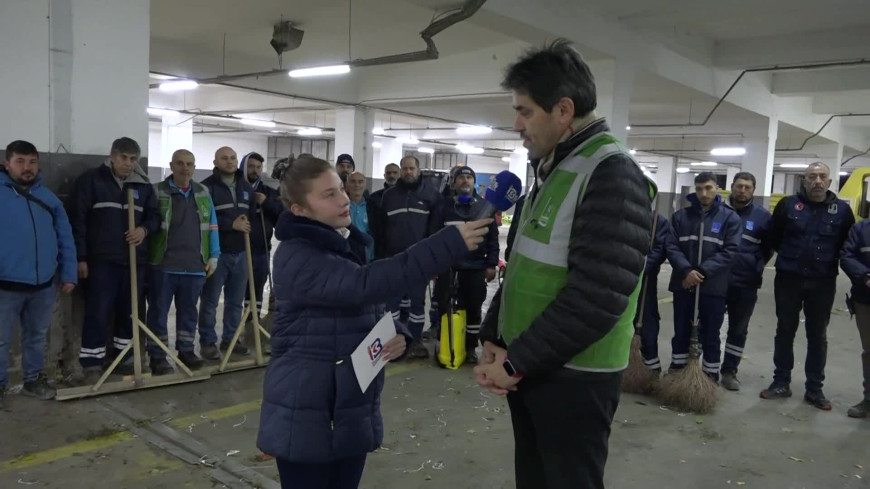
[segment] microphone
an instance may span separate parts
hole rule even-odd
[[[500,211],[505,211],[509,209],[519,200],[522,189],[522,183],[519,177],[515,174],[506,170],[497,174],[491,185],[487,189],[485,193],[485,204],[473,218],[475,220],[490,218]]]

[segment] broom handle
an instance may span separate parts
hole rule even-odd
[[[695,288],[694,315],[694,319],[691,332],[691,344],[694,345],[698,342],[700,317],[699,308],[700,290],[701,286],[697,285]],[[699,267],[702,262],[704,230],[704,226],[703,213],[702,215],[699,233],[698,263]]]
[[[139,323],[140,320],[138,310],[138,289],[137,248],[134,244],[129,244],[129,257],[131,288],[131,310],[132,336],[134,367],[134,385],[140,385],[142,381],[141,357],[139,335],[140,330]],[[127,192],[128,222],[128,232],[131,233],[136,229],[135,214],[135,207],[134,190],[128,187]]]

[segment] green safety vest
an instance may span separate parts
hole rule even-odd
[[[629,153],[619,141],[608,133],[599,133],[583,143],[558,164],[540,187],[533,188],[527,200],[528,210],[524,209],[512,250],[510,263],[504,282],[498,321],[499,333],[508,344],[530,327],[532,323],[556,297],[566,284],[568,276],[568,257],[572,226],[576,209],[582,203],[589,178],[600,163],[611,155],[622,154],[630,158]],[[642,280],[640,276],[638,283],[616,325],[608,334],[572,358],[566,367],[590,372],[614,372],[623,370],[628,364],[630,344],[634,329],[633,322]],[[649,180],[651,201],[656,192],[655,184]]]
[[[149,248],[149,263],[154,266],[161,264],[167,247],[169,231],[172,215],[172,208],[170,187],[168,181],[164,180],[156,185],[159,214],[161,218],[160,230],[151,237]],[[191,181],[191,190],[194,194],[199,217],[201,234],[201,251],[203,259],[203,264],[207,262],[210,256],[210,231],[218,227],[211,225],[212,202],[207,187],[199,183]]]

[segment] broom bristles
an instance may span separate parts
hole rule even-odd
[[[631,342],[630,354],[628,367],[623,373],[621,388],[623,392],[637,394],[653,394],[657,389],[659,377],[659,372],[651,370],[645,366],[641,351],[641,341],[639,335],[634,335]]]
[[[665,376],[660,385],[660,398],[665,405],[673,407],[681,411],[692,412],[699,414],[706,414],[712,412],[716,405],[718,398],[718,387],[708,375],[703,372],[698,359],[690,359],[686,367]]]

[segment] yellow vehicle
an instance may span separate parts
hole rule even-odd
[[[857,222],[870,217],[870,167],[854,169],[846,182],[841,188],[839,192],[839,197],[849,203],[855,216],[856,223]]]

